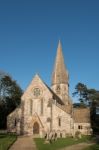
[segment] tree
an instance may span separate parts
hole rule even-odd
[[[85,107],[87,103],[88,99],[88,97],[87,99],[88,95],[87,86],[79,82],[75,87],[75,93],[74,91],[73,96],[77,96],[80,103],[80,106]]]
[[[7,115],[13,111],[20,103],[21,95],[22,95],[22,91],[18,84],[7,74],[3,72],[0,72],[0,128],[5,128],[6,126],[6,119]]]
[[[90,107],[91,114],[90,112],[91,116],[91,123],[94,130],[94,132],[99,132],[99,91],[98,91],[94,89],[89,89],[88,91],[89,93]]]
[[[88,88],[85,84],[79,83],[75,86],[75,93],[74,91],[73,96],[77,96],[80,103],[74,104],[74,107],[90,107],[90,110],[91,114],[90,112],[91,117],[91,121],[93,129],[96,131],[96,128],[98,132],[99,130],[99,91],[95,90],[97,89],[92,89]]]

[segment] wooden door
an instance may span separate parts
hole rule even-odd
[[[39,134],[39,126],[38,122],[35,122],[33,126],[33,134]]]

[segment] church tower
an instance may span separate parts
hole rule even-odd
[[[54,68],[52,75],[52,87],[51,87],[54,92],[59,96],[66,106],[67,105],[69,104],[69,97],[68,99],[69,95],[69,82],[68,84],[69,80],[69,77],[68,72],[65,66],[64,59],[63,55],[62,50],[61,42],[59,41],[58,45],[56,58]]]

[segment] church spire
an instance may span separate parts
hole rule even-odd
[[[52,85],[59,84],[67,84],[68,82],[68,73],[65,66],[64,61],[62,50],[62,48],[60,40],[59,41],[57,51],[56,59],[54,69],[52,76]]]

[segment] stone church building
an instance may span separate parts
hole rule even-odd
[[[65,66],[62,50],[62,47],[60,41],[59,41],[55,63],[54,68],[52,75],[52,80],[51,87],[50,87],[45,83],[43,81],[40,77],[40,76],[36,74],[24,93],[21,98],[21,103],[19,107],[15,109],[12,113],[8,115],[7,119],[7,123],[8,131],[11,132],[15,132],[19,135],[37,135],[40,137],[44,137],[45,134],[48,133],[52,132],[57,133],[58,138],[59,137],[65,137],[69,135],[74,136],[77,131],[79,131],[83,134],[87,135],[91,133],[90,114],[90,112],[88,108],[73,108],[73,104],[71,99],[69,95],[69,75],[66,67]]]

